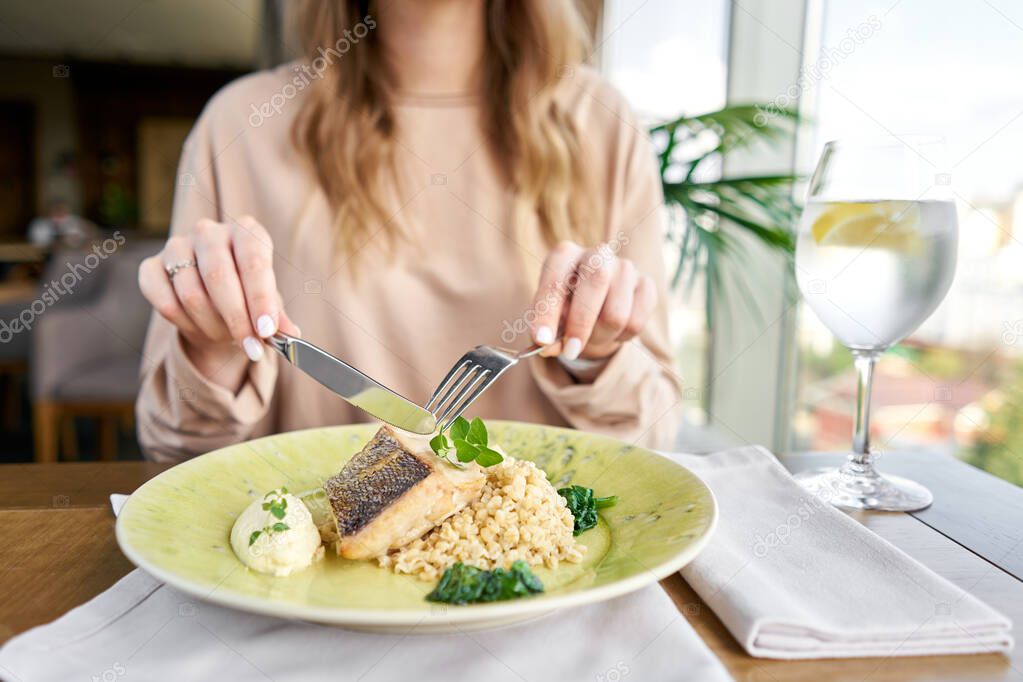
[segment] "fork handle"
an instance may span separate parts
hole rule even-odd
[[[548,346],[538,345],[534,344],[534,345],[527,349],[516,355],[516,359],[519,360],[525,359],[536,355],[545,348]]]

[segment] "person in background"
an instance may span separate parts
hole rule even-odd
[[[544,354],[507,373],[476,402],[468,415],[546,423],[610,434],[629,442],[665,448],[674,444],[680,397],[668,341],[660,181],[648,136],[620,95],[587,65],[587,31],[573,0],[320,0],[294,3],[305,58],[239,79],[211,99],[183,147],[170,238],[161,253],[141,264],[140,289],[156,309],[146,343],[137,409],[139,437],[148,458],[175,462],[231,443],[285,430],[366,421],[368,417],[284,362],[264,344],[277,330],[307,338],[417,402],[423,403],[457,357],[478,343],[523,349],[534,343],[549,345]]]
[[[96,226],[86,219],[71,213],[68,202],[60,198],[55,198],[49,202],[47,215],[38,217],[32,221],[28,229],[28,239],[33,245],[49,249],[61,246],[72,248],[79,248],[85,245],[97,232]]]

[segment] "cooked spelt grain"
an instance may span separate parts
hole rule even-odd
[[[545,473],[532,462],[506,457],[504,461],[486,469],[487,480],[480,498],[419,539],[392,553],[379,558],[380,565],[401,573],[412,574],[424,580],[437,580],[448,567],[459,561],[486,569],[510,566],[515,560],[522,559],[532,566],[556,567],[563,561],[576,563],[581,561],[586,548],[575,540],[573,533],[573,517],[566,504],[547,479]]]

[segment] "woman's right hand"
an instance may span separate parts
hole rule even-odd
[[[161,253],[142,261],[139,271],[140,290],[159,314],[176,327],[184,340],[190,358],[207,377],[225,385],[236,384],[241,377],[216,377],[223,365],[239,355],[239,344],[251,361],[258,361],[264,355],[264,345],[260,338],[268,338],[279,330],[296,336],[301,333],[284,312],[273,269],[273,244],[267,230],[251,216],[244,216],[236,222],[222,223],[207,219],[199,220],[191,234],[170,237]],[[168,270],[183,264],[172,277]]]

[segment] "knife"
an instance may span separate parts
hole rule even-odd
[[[353,405],[382,421],[407,431],[424,435],[433,433],[436,428],[436,420],[433,414],[371,378],[350,365],[310,343],[298,338],[279,332],[267,341],[292,364]]]

